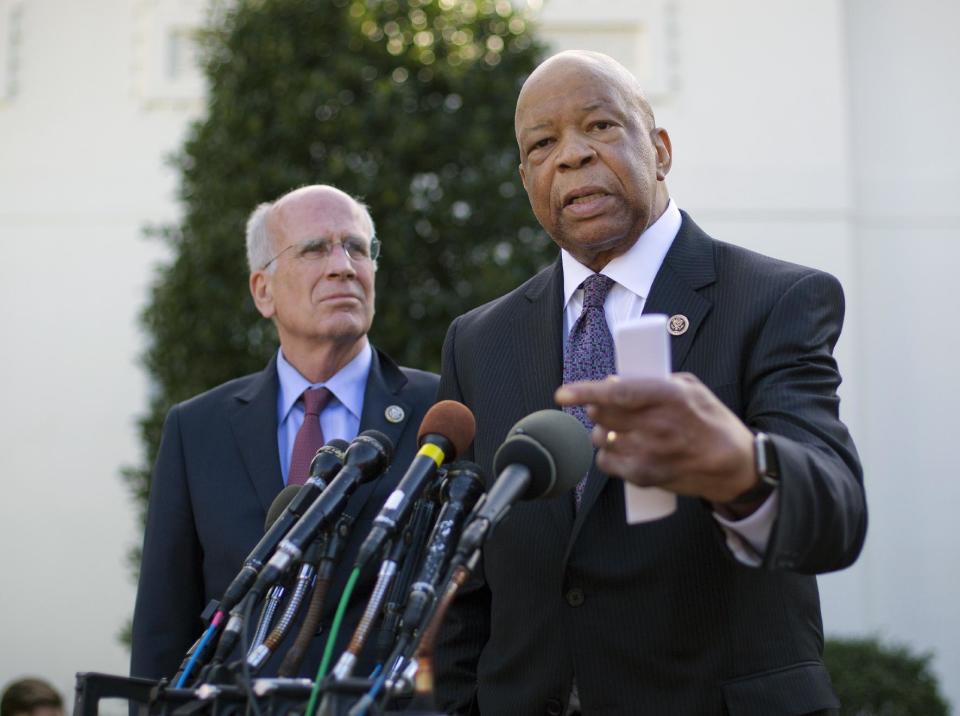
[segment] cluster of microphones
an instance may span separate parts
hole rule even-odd
[[[345,508],[356,487],[379,477],[390,465],[394,446],[386,435],[370,429],[349,442],[333,439],[316,452],[306,483],[281,490],[268,512],[265,532],[220,600],[208,610],[208,627],[184,658],[170,685],[200,693],[218,683],[240,684],[255,699],[256,677],[273,654],[285,652],[277,673],[280,678],[298,675],[327,599],[339,598],[336,615],[326,638],[326,647],[303,714],[375,714],[393,699],[430,701],[433,689],[432,654],[437,632],[448,608],[477,565],[486,539],[516,501],[552,497],[570,490],[588,471],[593,453],[588,433],[575,417],[557,410],[543,410],[527,416],[514,425],[494,457],[495,478],[488,491],[479,465],[458,458],[470,448],[477,427],[472,412],[460,402],[442,400],[427,412],[418,431],[418,452],[392,493],[386,499],[361,545],[342,595],[330,594],[331,575],[341,558],[354,518]],[[333,655],[337,632],[360,573],[376,569],[376,582],[344,652]],[[360,655],[368,643],[378,658],[373,673],[354,674]]]

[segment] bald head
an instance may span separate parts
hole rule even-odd
[[[612,58],[593,52],[574,51],[561,53],[540,64],[523,85],[517,102],[515,128],[520,154],[520,175],[536,218],[556,243],[584,265],[597,272],[611,260],[627,251],[663,212],[669,199],[664,180],[671,166],[672,153],[668,132],[655,126],[653,114],[636,78]]]
[[[279,238],[283,233],[284,224],[301,219],[313,219],[322,226],[324,217],[332,213],[354,213],[369,230],[368,238],[373,238],[375,234],[373,220],[366,206],[338,188],[328,185],[309,185],[291,191],[274,201],[260,204],[251,215],[247,225],[246,240],[248,264],[251,272],[262,269],[276,253]]]
[[[573,75],[587,74],[612,92],[619,94],[624,102],[641,114],[646,125],[650,127],[655,126],[654,114],[636,77],[618,62],[609,56],[601,53],[581,50],[569,50],[554,55],[543,62],[534,70],[524,83],[518,97],[515,115],[515,130],[519,139],[520,127],[518,121],[532,94],[537,88],[545,86],[554,88],[559,92],[563,91],[566,79]]]
[[[365,206],[333,186],[315,185],[294,190],[273,202],[260,205],[248,221],[248,258],[251,267],[249,286],[257,311],[275,324],[285,358],[310,382],[320,382],[328,379],[355,357],[365,345],[374,314],[376,258],[378,245],[373,243],[373,223]]]

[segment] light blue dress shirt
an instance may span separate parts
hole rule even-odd
[[[326,382],[312,383],[300,374],[298,370],[287,361],[281,348],[278,353],[277,364],[279,387],[277,402],[278,428],[277,436],[282,476],[286,485],[294,441],[304,419],[304,407],[300,397],[307,388],[326,387],[333,395],[320,414],[320,423],[325,441],[337,438],[352,442],[359,432],[365,389],[374,354],[367,340],[363,349],[346,365]]]

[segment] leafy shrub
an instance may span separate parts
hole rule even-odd
[[[939,691],[936,679],[929,669],[931,654],[915,655],[903,646],[883,645],[875,638],[858,639],[831,639],[826,641],[824,658],[842,705],[841,714],[852,716],[947,716],[949,709]]]
[[[180,172],[181,222],[152,230],[172,247],[173,261],[158,270],[142,320],[150,342],[144,360],[154,387],[148,410],[140,421],[144,464],[123,471],[143,516],[164,416],[171,405],[227,380],[261,369],[278,346],[275,331],[256,311],[248,292],[243,235],[246,218],[255,206],[305,184],[330,183],[368,202],[383,245],[377,278],[377,313],[371,339],[405,365],[437,370],[443,337],[451,318],[516,286],[551,259],[553,246],[534,219],[518,177],[512,113],[520,85],[542,56],[528,18],[507,0],[239,0],[201,36],[208,89],[207,114],[192,127],[175,163]]]

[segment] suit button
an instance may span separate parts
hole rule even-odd
[[[567,603],[572,607],[579,607],[584,603],[585,597],[582,589],[578,588],[572,588],[567,591],[565,596]]]
[[[549,698],[546,702],[546,708],[545,713],[549,716],[560,716],[563,712],[563,704],[559,699],[553,698]]]

